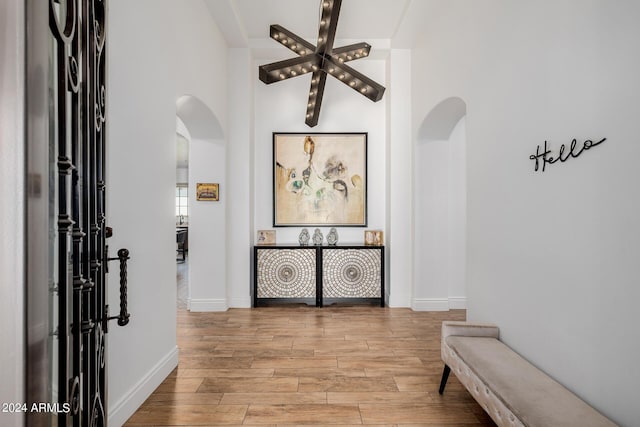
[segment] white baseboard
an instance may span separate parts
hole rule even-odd
[[[190,299],[188,305],[189,310],[195,312],[222,312],[227,311],[229,307],[225,299]]]
[[[386,296],[387,300],[386,302],[388,306],[394,308],[398,308],[402,307],[403,308],[410,307],[412,299],[411,296],[412,295],[398,294],[393,293]]]
[[[114,404],[110,408],[108,416],[108,425],[120,427],[127,421],[150,395],[175,368],[178,364],[178,349],[176,346],[164,357],[132,388]]]
[[[414,298],[412,304],[412,309],[415,311],[449,311],[449,303],[448,299],[428,298]]]
[[[467,309],[467,298],[465,297],[449,297],[449,308],[452,309]]]
[[[250,297],[245,297],[247,298],[230,298],[229,301],[229,307],[232,308],[251,308],[252,306],[252,301]]]
[[[414,311],[448,311],[452,309],[466,309],[466,297],[451,297],[449,298],[414,298],[411,307]]]

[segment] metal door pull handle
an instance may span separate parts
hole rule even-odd
[[[118,260],[120,261],[120,312],[118,316],[108,317],[107,321],[117,319],[118,326],[126,326],[129,322],[130,314],[128,313],[127,302],[128,298],[127,291],[127,260],[130,259],[128,249],[123,248],[118,250],[118,257],[106,259],[109,261]]]

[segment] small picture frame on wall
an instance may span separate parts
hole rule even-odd
[[[274,230],[258,230],[257,235],[257,244],[260,245],[274,245],[276,242],[276,231]]]
[[[219,183],[197,183],[196,192],[196,196],[198,201],[219,201]]]
[[[383,246],[384,244],[383,231],[379,230],[365,230],[364,235],[364,241],[365,245],[370,246]]]

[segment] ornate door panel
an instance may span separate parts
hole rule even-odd
[[[49,56],[46,77],[48,81],[48,166],[45,180],[37,174],[30,174],[30,186],[39,188],[40,196],[30,193],[30,199],[47,199],[48,203],[46,222],[49,230],[47,260],[49,288],[48,320],[49,335],[45,361],[47,368],[41,369],[28,368],[28,385],[37,384],[44,371],[48,373],[46,399],[52,406],[28,415],[28,424],[68,426],[106,426],[106,375],[105,354],[109,319],[117,319],[122,327],[129,321],[126,303],[126,271],[127,249],[119,250],[117,258],[109,258],[107,242],[111,230],[106,226],[105,210],[106,196],[105,158],[106,148],[105,123],[106,87],[105,83],[106,57],[106,0],[48,0]],[[109,318],[106,285],[107,262],[118,259],[121,265],[121,309],[119,317]],[[38,400],[28,404],[43,402],[43,393],[38,393]],[[40,286],[34,282],[29,284],[29,289]],[[32,21],[27,25],[40,25]],[[29,313],[31,302],[26,306]]]
[[[322,248],[322,272],[323,298],[333,299],[338,298],[382,298],[383,287],[381,286],[383,273],[382,267],[383,263],[382,247],[376,248],[357,249],[351,248],[346,249],[340,248]]]

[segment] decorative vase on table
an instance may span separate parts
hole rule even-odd
[[[335,228],[331,228],[327,236],[327,243],[332,246],[333,246],[337,245],[338,239],[338,234],[336,229]]]
[[[323,235],[320,229],[316,228],[314,232],[313,239],[314,246],[315,245],[322,245],[323,241]]]
[[[300,246],[307,246],[309,242],[310,238],[310,236],[308,231],[305,227],[301,232],[298,239],[299,241]]]

